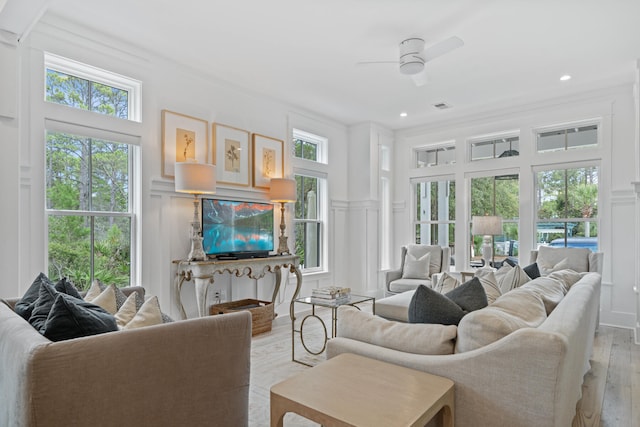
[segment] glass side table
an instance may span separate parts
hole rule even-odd
[[[298,329],[296,329],[295,323],[292,319],[292,361],[309,366],[313,366],[297,359],[295,355],[295,335],[299,334],[301,343],[306,352],[312,355],[317,356],[325,351],[327,342],[331,338],[335,338],[337,334],[337,314],[339,306],[348,305],[353,306],[359,309],[358,305],[364,303],[371,302],[372,306],[372,313],[375,314],[375,297],[352,294],[347,298],[335,300],[316,298],[308,296],[295,299],[292,303],[297,303],[311,305],[311,314],[306,315],[301,321]],[[323,343],[322,347],[318,352],[312,349],[305,343],[304,334],[305,323],[309,320],[314,318],[317,319],[322,327],[323,337]],[[316,314],[316,307],[322,307],[331,309],[331,334],[329,336],[325,322],[321,317]]]

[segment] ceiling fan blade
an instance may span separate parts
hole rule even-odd
[[[424,86],[428,81],[428,76],[425,68],[424,70],[416,74],[410,76],[416,86],[419,87]]]
[[[355,63],[357,66],[375,64],[399,64],[399,61],[359,61]]]
[[[424,56],[425,62],[432,60],[449,52],[464,45],[463,40],[456,36],[452,36],[425,49],[423,56]]]

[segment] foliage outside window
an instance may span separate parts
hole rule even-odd
[[[471,212],[470,219],[474,216],[492,215],[499,216],[503,219],[503,234],[499,236],[494,236],[494,260],[499,262],[510,256],[518,257],[519,247],[518,243],[519,197],[519,176],[515,174],[473,178],[471,180]],[[481,265],[483,236],[471,235],[472,244],[470,257],[472,265]],[[471,222],[468,229],[471,230]]]
[[[321,267],[321,259],[322,223],[319,218],[319,202],[318,193],[320,182],[319,178],[301,175],[296,175],[297,199],[295,205],[295,216],[294,220],[295,228],[295,252],[300,258],[300,263],[303,269],[314,269]]]
[[[117,143],[57,132],[48,132],[46,143],[46,203],[48,223],[48,272],[51,277],[68,277],[79,288],[86,289],[94,278],[124,286],[130,283],[132,216],[130,212],[129,179],[130,148],[127,144]]]
[[[593,250],[597,249],[598,223],[598,166],[588,166],[584,167],[539,171],[536,175],[536,189],[537,227],[536,240],[539,245],[566,246],[577,246],[588,247]]]
[[[589,126],[570,127],[570,128],[541,132],[537,133],[537,149],[539,153],[559,151],[564,151],[579,148],[595,147],[598,143],[598,125],[587,125]]]
[[[121,286],[130,285],[132,272],[134,215],[132,208],[132,175],[134,146],[122,142],[91,137],[82,134],[82,123],[73,123],[74,119],[69,119],[69,124],[58,122],[54,129],[47,129],[45,147],[46,204],[48,257],[48,275],[53,278],[66,276],[79,288],[86,289],[95,278]],[[45,101],[119,118],[132,120],[140,117],[139,104],[140,83],[115,74],[53,55],[45,54]],[[100,129],[106,136],[113,129]]]
[[[471,142],[470,146],[471,160],[473,161],[508,157],[519,156],[519,136],[513,136],[488,140]]]
[[[440,165],[455,164],[455,146],[447,146],[445,147],[441,147],[430,149],[420,149],[416,150],[416,167],[420,168]]]
[[[415,230],[415,243],[429,245],[450,246],[453,258],[455,245],[455,180],[440,180],[436,181],[418,182],[414,184],[415,206],[416,207],[414,224]]]

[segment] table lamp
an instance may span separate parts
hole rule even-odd
[[[492,266],[493,256],[493,236],[503,234],[502,223],[502,218],[498,216],[491,216],[487,215],[483,216],[472,216],[472,235],[483,235],[482,258],[486,267]]]
[[[191,225],[191,249],[188,258],[189,261],[198,260],[206,260],[207,258],[203,248],[201,230],[201,225],[199,217],[199,196],[203,194],[214,194],[216,190],[216,165],[193,162],[179,162],[175,164],[175,192],[194,194],[194,216]]]
[[[277,202],[281,203],[281,220],[280,227],[281,233],[279,239],[278,255],[291,254],[288,245],[287,237],[285,234],[286,225],[285,224],[285,203],[296,201],[296,181],[292,179],[276,178],[271,178],[270,185],[269,197],[272,202]]]

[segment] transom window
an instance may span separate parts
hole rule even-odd
[[[480,141],[474,141],[470,143],[470,157],[472,161],[519,156],[519,136],[513,136],[509,137],[506,137]]]
[[[420,168],[440,165],[455,164],[455,145],[441,147],[426,149],[417,149],[415,153],[416,159],[416,167]]]
[[[596,147],[598,143],[598,125],[592,124],[584,126],[576,126],[555,130],[545,131],[537,133],[537,149],[539,153],[559,151],[563,151],[580,148]]]

